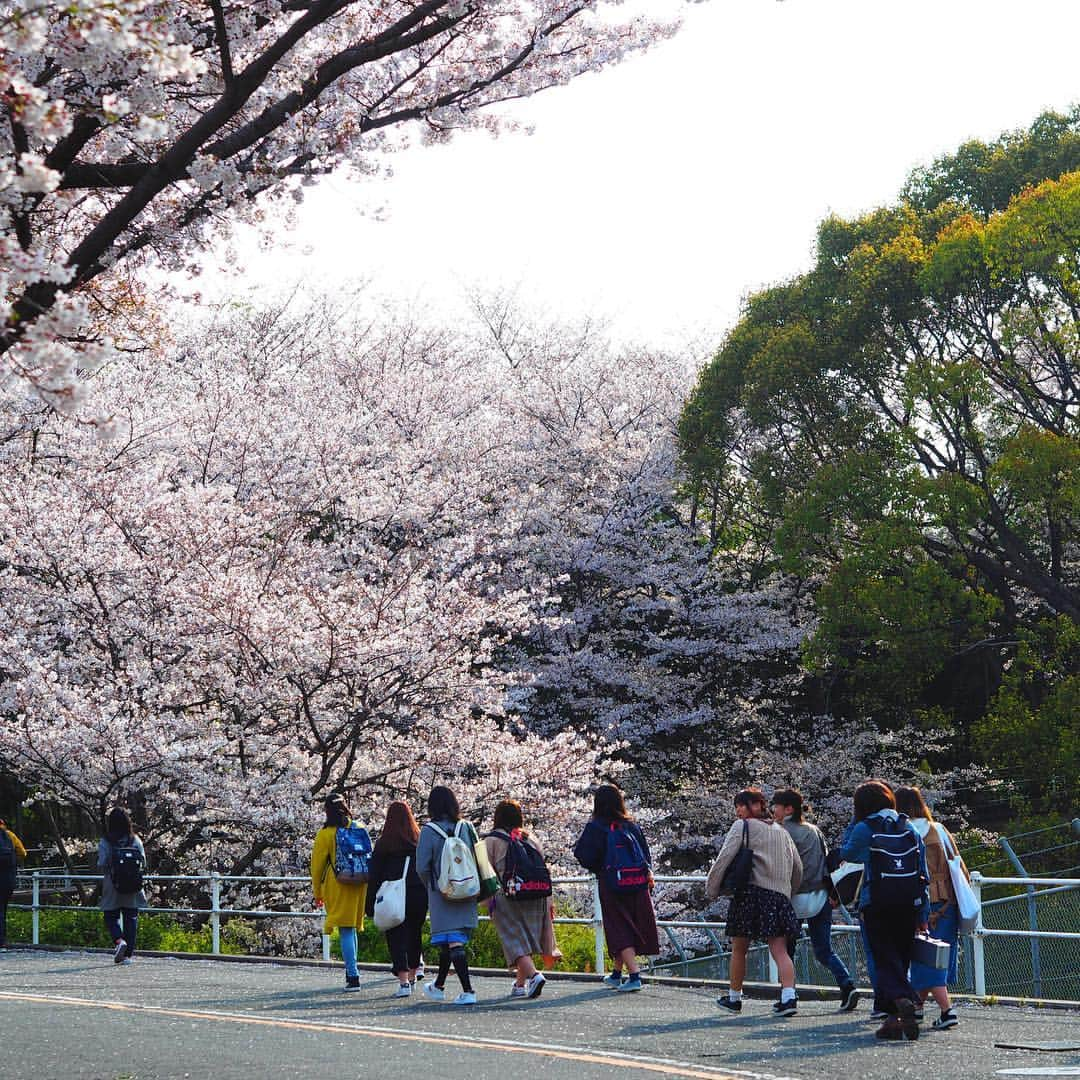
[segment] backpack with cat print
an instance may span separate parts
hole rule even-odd
[[[369,866],[372,849],[372,843],[367,830],[353,821],[347,826],[337,828],[335,836],[334,873],[336,880],[343,884],[363,884],[369,880]]]
[[[510,832],[495,830],[491,834],[507,842],[508,846],[501,882],[502,891],[508,899],[520,901],[548,897],[552,894],[551,876],[542,854],[537,848],[523,839],[517,829]]]
[[[914,906],[920,902],[928,883],[923,874],[919,854],[919,838],[909,826],[907,816],[900,814],[897,819],[883,815],[867,821],[872,830],[870,845],[870,903],[876,905],[899,906]]]
[[[110,840],[111,855],[110,864],[110,876],[114,887],[119,894],[137,894],[144,886],[144,869],[142,853],[134,844],[117,844]]]

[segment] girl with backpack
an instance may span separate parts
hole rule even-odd
[[[5,948],[7,943],[6,934],[6,918],[7,908],[15,888],[17,872],[17,861],[25,859],[26,855],[25,848],[15,833],[8,829],[4,820],[0,817],[0,949]]]
[[[773,1006],[774,1015],[786,1017],[795,1015],[797,1008],[794,966],[788,951],[788,940],[798,935],[799,927],[790,898],[798,890],[802,877],[802,863],[792,838],[784,828],[768,819],[765,796],[760,789],[750,788],[739,792],[734,799],[736,820],[729,830],[707,878],[706,891],[709,899],[717,899],[724,890],[724,877],[744,846],[751,851],[748,883],[735,891],[730,902],[726,919],[726,931],[732,945],[729,993],[717,999],[717,1004],[729,1012],[740,1013],[742,1008],[742,992],[750,940],[766,941],[780,977],[781,997]]]
[[[449,788],[440,785],[433,788],[428,799],[428,821],[420,830],[417,852],[417,871],[427,890],[432,946],[439,948],[438,972],[434,980],[423,985],[423,993],[431,1000],[442,1002],[446,1000],[445,983],[452,965],[461,985],[461,991],[452,1003],[463,1006],[475,1004],[477,999],[471,983],[466,952],[466,946],[478,924],[477,893],[463,899],[449,899],[440,888],[443,850],[451,842],[456,849],[464,845],[472,852],[480,840],[471,823],[463,821],[456,796]],[[474,855],[472,865],[464,869],[465,873],[477,876]]]
[[[145,852],[141,839],[134,833],[128,811],[116,806],[109,812],[105,835],[99,843],[97,865],[103,872],[100,905],[106,926],[114,945],[113,959],[115,964],[131,964],[136,944],[139,909],[147,907],[148,902],[143,890],[143,874],[146,864]]]
[[[525,832],[521,804],[514,800],[504,800],[497,805],[494,815],[494,830],[484,839],[489,859],[501,883],[500,892],[489,901],[488,909],[497,931],[507,964],[516,977],[509,997],[532,999],[539,997],[545,983],[545,976],[538,971],[533,960],[534,953],[553,957],[557,951],[551,912],[551,883],[540,846],[535,839]]]
[[[402,801],[394,801],[388,806],[385,822],[373,849],[366,898],[366,915],[374,917],[376,900],[383,882],[405,879],[404,922],[385,930],[385,935],[391,958],[391,970],[398,977],[399,987],[393,996],[403,998],[411,995],[418,971],[423,967],[421,936],[428,909],[427,891],[417,872],[417,846],[420,830],[409,805]]]
[[[909,975],[911,985],[918,994],[917,1011],[921,1011],[921,1006],[928,994],[933,997],[940,1009],[940,1016],[932,1024],[933,1029],[942,1030],[957,1026],[959,1020],[952,1008],[947,985],[956,980],[958,959],[959,911],[949,867],[949,857],[959,857],[954,839],[946,828],[934,819],[918,787],[899,787],[894,790],[897,812],[907,815],[911,825],[924,842],[929,881],[930,911],[928,922],[931,934],[950,945],[948,965],[944,968],[934,968],[915,962],[911,964]]]
[[[653,882],[649,846],[642,831],[626,810],[623,793],[614,785],[601,785],[595,792],[593,814],[575,845],[574,852],[578,862],[598,878],[601,911],[607,948],[612,960],[612,971],[602,981],[615,991],[634,992],[643,989],[637,957],[659,954],[657,926],[651,894]]]
[[[886,1040],[916,1040],[919,1034],[915,1003],[919,998],[908,977],[915,934],[927,929],[930,906],[926,885],[928,880],[924,843],[903,815],[897,813],[894,792],[883,780],[871,779],[858,786],[854,794],[854,818],[847,828],[839,852],[841,860],[862,863],[864,868],[859,907],[863,931],[874,963],[875,1012],[887,1014],[875,1037]]]
[[[367,883],[345,879],[351,876],[343,870],[341,854],[338,850],[338,830],[362,830],[353,819],[349,808],[343,796],[335,793],[324,800],[325,823],[315,836],[310,864],[310,873],[315,906],[325,909],[323,932],[328,935],[338,928],[342,958],[346,969],[345,992],[358,991],[360,982],[357,961],[357,931],[362,928],[367,890]]]

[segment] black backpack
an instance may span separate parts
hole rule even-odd
[[[143,858],[138,848],[133,844],[116,844],[110,840],[111,855],[110,876],[117,893],[130,894],[139,892],[143,886]]]
[[[508,846],[501,882],[502,891],[508,899],[521,901],[547,897],[552,894],[551,875],[539,850],[512,833],[494,829],[492,834],[506,841]]]
[[[899,815],[898,821],[886,816],[878,817],[875,824],[867,823],[873,829],[870,844],[870,902],[875,905],[912,906],[919,904],[928,883],[922,872],[919,854],[920,839],[909,826],[905,815]]]

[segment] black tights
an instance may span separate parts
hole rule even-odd
[[[435,985],[438,989],[443,989],[452,964],[464,992],[472,992],[471,980],[464,946],[459,944],[449,946],[442,943],[439,947],[439,965]]]

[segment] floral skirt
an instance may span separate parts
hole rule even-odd
[[[744,937],[757,941],[765,941],[777,937],[798,937],[799,926],[790,900],[781,893],[750,884],[731,899],[727,915],[726,932],[729,938]]]

